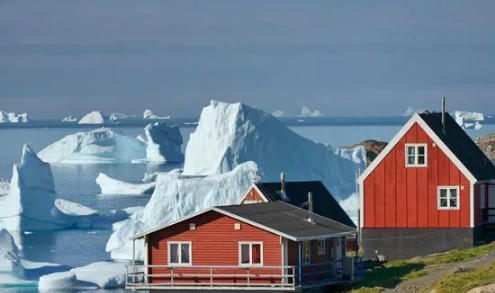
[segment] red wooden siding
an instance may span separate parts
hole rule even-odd
[[[431,228],[470,227],[470,182],[447,156],[433,141],[419,125],[415,124],[404,136],[392,150],[380,163],[376,168],[364,181],[364,228]],[[460,186],[460,210],[438,210],[437,195],[438,186]],[[427,167],[405,167],[405,143],[427,143]]]
[[[153,233],[149,235],[148,256],[150,265],[167,265],[168,258],[167,241],[192,241],[192,266],[238,266],[239,262],[239,241],[244,241],[263,242],[263,266],[282,266],[282,246],[279,236],[261,229],[245,223],[241,223],[241,230],[234,230],[234,224],[241,222],[227,216],[212,211],[197,216],[185,221]],[[169,270],[155,268],[150,271],[151,274],[160,274],[169,273]],[[245,269],[237,271],[234,269],[224,273],[237,274],[245,273]],[[196,230],[189,230],[189,223],[196,223]],[[156,283],[163,282],[165,279],[152,278],[152,282]],[[269,273],[267,270],[262,270],[264,274]],[[280,270],[272,273],[280,274]],[[203,280],[195,280],[200,283]],[[251,272],[255,273],[255,268]]]
[[[252,186],[240,204],[245,204],[246,202],[247,201],[251,203],[253,203],[253,201],[260,202],[265,202],[262,197],[259,193],[256,188],[253,187]]]

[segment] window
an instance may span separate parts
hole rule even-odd
[[[303,259],[303,264],[309,264],[311,261],[311,256],[310,243],[309,241],[305,241],[302,243],[303,247],[302,246],[303,253],[302,257]]]
[[[326,240],[319,240],[318,243],[318,255],[325,255],[326,253]]]
[[[191,242],[168,242],[168,255],[169,265],[191,265]]]
[[[263,251],[263,247],[261,242],[239,242],[239,265],[244,266],[251,266],[262,265],[263,261],[262,260]]]
[[[406,167],[423,167],[427,165],[427,145],[425,144],[406,144]]]
[[[455,186],[453,187],[439,187],[438,190],[438,208],[441,209],[458,209],[459,207],[459,187]]]

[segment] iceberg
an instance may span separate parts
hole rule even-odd
[[[285,115],[285,111],[283,110],[274,110],[276,111],[272,112],[272,116],[279,118],[284,116]]]
[[[69,135],[43,149],[38,155],[43,161],[51,163],[70,164],[106,164],[130,163],[135,159],[144,158],[146,155],[146,144],[139,140],[109,128],[103,128],[87,132],[80,132]]]
[[[366,158],[365,149],[361,146],[355,148],[343,149],[315,142],[302,137],[290,130],[277,119],[261,110],[239,103],[232,104],[212,101],[210,105],[203,109],[198,126],[191,135],[185,151],[184,175],[213,175],[227,172],[244,162],[252,161],[256,163],[263,181],[278,181],[281,172],[285,172],[289,180],[321,180],[336,198],[343,200],[355,192],[356,173],[359,169],[364,170],[366,166]]]
[[[120,211],[107,215],[98,213],[94,210],[79,204],[56,198],[55,186],[51,169],[50,164],[41,161],[28,145],[24,145],[22,155],[21,162],[13,166],[13,173],[8,194],[0,199],[0,227],[13,231],[17,231],[22,232],[27,231],[54,230],[70,228],[108,228],[114,223],[128,218],[129,214],[124,211]]]
[[[462,128],[467,129],[472,128],[477,129],[477,130],[482,128],[482,124],[480,122],[485,120],[485,118],[484,114],[477,112],[459,111],[455,111],[455,119],[456,121]]]
[[[10,188],[10,184],[7,180],[0,178],[0,197],[8,194]]]
[[[135,184],[124,182],[110,177],[102,173],[97,176],[96,182],[100,187],[102,194],[126,194],[131,195],[138,194],[136,195],[143,194],[152,194],[156,186],[156,182],[143,183]]]
[[[0,111],[0,123],[25,123],[29,122],[29,119],[27,114],[25,113],[21,114],[11,113]]]
[[[313,112],[308,109],[308,107],[304,106],[301,109],[301,113],[296,117],[322,117],[324,114],[318,110],[313,111]]]
[[[251,185],[259,170],[254,162],[247,162],[238,166],[228,173],[208,176],[187,176],[181,175],[179,170],[174,170],[160,175],[157,180],[157,185],[147,205],[141,210],[132,215],[128,220],[114,224],[113,232],[107,244],[106,249],[113,259],[124,260],[132,259],[132,250],[129,238],[137,234],[212,206],[234,204],[238,202]],[[143,251],[137,249],[137,256],[142,259]],[[142,246],[137,245],[138,249]]]
[[[75,268],[69,271],[56,273],[42,276],[39,281],[39,291],[44,292],[52,292],[58,290],[87,290],[123,288],[125,286],[126,274],[126,270],[125,263],[104,262],[98,262],[82,267]]]
[[[184,154],[182,153],[181,146],[183,142],[182,136],[180,132],[179,127],[175,125],[169,126],[164,122],[156,122],[156,123],[147,125],[144,129],[146,135],[136,138],[147,143],[146,152],[146,158],[141,160],[133,160],[137,163],[146,162],[162,163],[167,162],[180,163],[184,161]]]
[[[109,118],[110,121],[116,122],[122,120],[131,119],[136,118],[136,115],[129,115],[121,113],[112,113]]]
[[[146,109],[143,114],[143,119],[153,119],[157,120],[166,119],[170,119],[170,116],[160,117],[154,114],[151,110],[147,109]]]
[[[107,117],[100,111],[94,111],[85,115],[78,123],[81,124],[103,124],[107,122],[108,121],[108,117]]]
[[[77,122],[78,120],[78,119],[72,116],[69,116],[64,118],[63,117],[62,122]]]

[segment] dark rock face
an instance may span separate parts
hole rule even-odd
[[[355,147],[362,146],[365,148],[366,152],[367,161],[367,165],[369,165],[389,143],[381,141],[373,140],[366,140],[364,141],[359,143],[351,146],[349,146],[349,148],[353,148]]]
[[[486,136],[477,137],[475,141],[478,146],[487,156],[491,161],[495,163],[495,133],[490,133],[492,134],[484,135]]]

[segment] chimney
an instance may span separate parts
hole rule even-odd
[[[281,193],[285,193],[286,187],[285,174],[283,171],[280,175],[281,187]]]
[[[313,203],[312,192],[308,192],[308,220],[309,222],[314,223],[313,214]]]
[[[442,131],[445,136],[446,133],[446,99],[444,96],[442,99]]]

